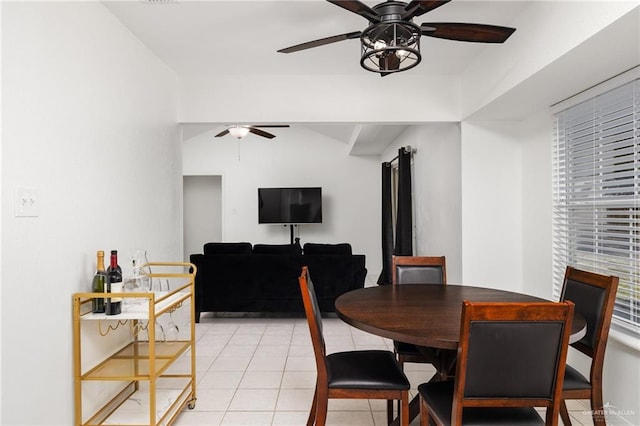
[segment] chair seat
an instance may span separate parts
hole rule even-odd
[[[574,368],[568,365],[566,365],[564,380],[563,385],[563,390],[574,390],[591,389],[591,385],[588,379]]]
[[[529,407],[511,407],[507,408],[497,407],[480,407],[476,408],[463,408],[462,424],[466,426],[513,426],[544,425],[544,421],[535,408]],[[418,391],[422,397],[431,408],[435,416],[443,420],[444,424],[451,424],[451,415],[453,402],[454,386],[454,381],[447,381],[445,382],[435,382],[422,384],[418,387]]]
[[[333,353],[326,356],[328,381],[328,388],[406,390],[410,389],[410,383],[398,365],[393,354],[389,351],[379,350],[361,350],[355,351]]]

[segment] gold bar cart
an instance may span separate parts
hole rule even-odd
[[[147,264],[153,272],[149,274],[152,280],[164,280],[169,288],[162,291],[111,293],[111,297],[122,298],[123,312],[118,315],[107,316],[102,313],[91,312],[93,298],[104,298],[105,293],[74,293],[73,298],[73,341],[75,425],[171,425],[185,406],[193,410],[196,400],[195,303],[194,298],[195,264],[180,262],[151,262]],[[181,309],[187,311],[187,328],[183,324],[181,334],[176,334],[175,339],[165,339],[163,326],[158,321],[168,317],[173,324],[173,313]]]

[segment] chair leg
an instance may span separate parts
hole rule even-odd
[[[400,409],[398,413],[400,420],[400,424],[403,426],[409,426],[409,390],[402,392],[401,407],[401,412]]]
[[[565,426],[571,426],[571,422],[566,405],[565,400],[562,400],[560,404],[560,416],[564,425]]]
[[[426,404],[422,397],[420,397],[420,426],[429,426],[429,415],[428,410],[426,406]]]
[[[393,423],[393,416],[394,412],[393,405],[394,400],[387,400],[387,424],[390,425]]]
[[[316,418],[317,402],[318,395],[317,384],[314,393],[312,405],[309,416],[307,422],[307,426],[313,426],[315,423]]]
[[[327,416],[328,406],[328,393],[326,389],[317,389],[316,407],[317,413],[316,411],[315,424],[317,426],[325,426]]]
[[[606,420],[604,411],[604,407],[602,393],[601,388],[599,391],[592,387],[591,394],[591,398],[590,402],[591,404],[592,415],[594,426],[606,426]]]
[[[404,362],[401,356],[397,354],[397,361],[400,368],[404,373]],[[398,400],[397,403],[397,409],[398,415],[400,415],[402,407],[401,404],[401,400]]]

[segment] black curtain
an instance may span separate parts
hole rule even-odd
[[[391,283],[392,254],[393,254],[393,234],[392,211],[392,194],[391,163],[385,161],[382,165],[382,270],[377,282],[378,284],[382,285]]]
[[[412,228],[413,224],[412,217],[412,204],[411,163],[411,149],[400,148],[398,156],[398,189],[397,212],[395,251],[393,252],[397,255],[409,256],[413,255],[413,245]]]

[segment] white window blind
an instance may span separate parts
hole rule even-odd
[[[620,327],[640,337],[640,106],[640,80],[635,80],[560,112],[555,116],[553,168],[553,265],[555,294],[559,295],[566,265],[602,274],[618,276],[620,280],[614,312],[613,327]]]

